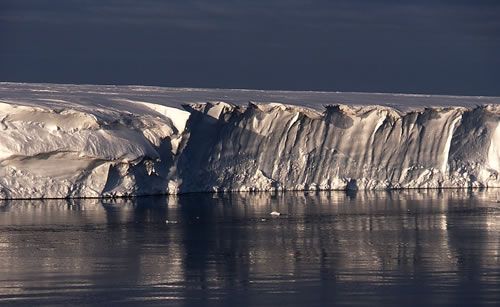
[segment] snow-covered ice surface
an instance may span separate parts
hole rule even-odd
[[[0,83],[0,198],[49,198],[119,196],[204,191],[355,189],[426,188],[452,187],[500,187],[500,97],[434,96],[422,95],[203,89],[152,87]]]

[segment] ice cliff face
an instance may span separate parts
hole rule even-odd
[[[188,123],[189,140],[179,161],[189,181],[184,183],[189,190],[246,190],[301,189],[309,190],[326,189],[376,189],[409,188],[474,187],[500,187],[499,164],[500,124],[500,107],[494,105],[471,108],[432,108],[404,113],[397,112],[393,109],[375,106],[366,107],[328,106],[323,113],[301,108],[275,104],[259,105],[251,104],[245,108],[220,103],[195,105],[190,108],[191,117]]]
[[[411,108],[407,109],[375,105],[367,106],[332,104],[322,109],[272,103],[250,103],[244,106],[221,102],[193,103],[182,106],[131,95],[115,94],[110,90],[93,94],[89,92],[73,97],[70,93],[48,94],[42,90],[56,90],[47,86],[35,89],[36,95],[28,85],[3,84],[0,95],[0,198],[40,198],[117,196],[200,191],[221,191],[351,189],[432,188],[449,187],[500,187],[500,106],[493,103],[479,106]]]
[[[147,185],[147,178],[156,164],[160,167],[172,159],[179,133],[174,122],[167,117],[146,109],[143,114],[139,104],[135,114],[108,108],[94,110],[63,106],[57,109],[0,103],[0,198],[66,197],[99,197],[106,192],[119,194],[136,193],[138,186]],[[175,118],[182,118],[181,112],[173,111]],[[145,174],[144,178],[136,178],[141,172]]]

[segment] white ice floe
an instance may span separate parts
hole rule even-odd
[[[475,187],[500,187],[500,98],[385,94],[160,88],[155,87],[68,85],[0,83],[0,198],[40,198],[120,196],[201,191],[243,191]]]

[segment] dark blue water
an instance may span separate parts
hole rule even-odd
[[[193,194],[176,197],[157,197],[110,201],[89,200],[5,201],[0,204],[0,304],[42,305],[73,304],[215,306],[252,306],[407,305],[492,306],[500,304],[500,205],[497,201],[500,191],[447,191],[414,191],[347,194],[343,192],[319,193],[250,194]],[[281,212],[279,217],[270,216],[271,211]]]

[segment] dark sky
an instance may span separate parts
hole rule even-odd
[[[0,0],[0,81],[108,84],[134,84],[174,86],[308,90],[359,91],[479,95],[500,95],[500,1],[472,0],[343,0],[339,1],[325,0],[171,0]]]

